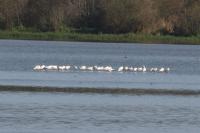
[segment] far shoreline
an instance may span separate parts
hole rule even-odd
[[[141,44],[139,43],[146,44],[169,44],[188,45],[200,45],[200,37],[199,35],[195,36],[182,36],[162,35],[156,35],[136,34],[132,33],[122,34],[92,34],[80,33],[74,32],[76,33],[60,32],[20,32],[4,31],[0,31],[0,39],[17,40],[25,40],[52,41],[62,41],[81,42],[93,42],[112,43],[136,43]]]

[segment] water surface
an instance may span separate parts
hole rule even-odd
[[[29,93],[20,92],[16,93],[10,92],[0,92],[0,125],[1,133],[28,133],[26,132],[35,133],[56,133],[54,132],[61,133],[69,132],[76,133],[100,133],[104,132],[115,133],[122,133],[120,132],[129,133],[135,132],[142,133],[158,133],[162,132],[167,133],[180,133],[197,132],[200,130],[199,126],[200,120],[200,110],[199,97],[159,96],[139,96],[119,95],[77,94],[55,93]]]
[[[0,40],[0,85],[35,86],[64,87],[83,87],[98,88],[102,87],[107,89],[120,88],[161,89],[200,90],[200,47],[192,45],[158,45],[118,43],[92,43],[84,42],[28,41],[6,40]],[[0,132],[3,133],[62,133],[68,132],[73,133],[100,133],[104,132],[115,133],[130,133],[134,132],[141,133],[178,133],[199,132],[200,112],[199,96],[157,95],[138,95],[106,94],[92,94],[86,93],[80,94],[68,93],[14,92],[4,92],[0,91]],[[148,67],[171,67],[170,73],[149,73],[111,72],[82,72],[78,71],[58,72],[37,72],[33,71],[33,67],[38,64],[52,65],[50,64],[61,65],[67,64],[80,66],[85,65],[91,66],[98,65],[110,65],[114,67],[125,66],[140,66],[144,65]]]
[[[97,43],[79,42],[33,41],[2,40],[0,42],[0,85],[20,85],[43,86],[76,87],[101,87],[114,88],[118,87],[125,88],[148,88],[171,89],[199,89],[200,83],[200,47],[193,45],[165,45],[118,43]],[[34,72],[33,67],[38,64],[42,64],[49,65],[53,64],[58,65],[65,65],[65,64],[81,66],[82,65],[92,66],[97,65],[104,65],[102,66],[110,65],[114,67],[125,66],[136,66],[136,67],[144,65],[148,67],[170,67],[171,69],[170,73],[166,73],[162,74],[158,73],[130,73],[126,72],[124,73],[114,72],[110,73],[106,72],[79,72],[75,71],[63,72]]]

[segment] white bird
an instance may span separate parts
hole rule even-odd
[[[88,69],[86,70],[92,71],[95,69],[91,66],[90,66],[86,68]]]
[[[98,70],[98,66],[95,65],[94,68],[94,70],[98,71],[96,70]]]
[[[46,66],[46,69],[49,70],[50,70],[50,67],[52,66]]]
[[[124,67],[125,72],[126,71],[129,71],[129,67],[125,66],[127,67]]]
[[[85,66],[80,66],[80,68],[78,69],[82,70],[86,70],[88,68]]]
[[[153,72],[157,72],[158,70],[158,68],[154,67],[156,68],[151,68],[150,71]]]
[[[111,72],[114,70],[111,66],[107,66],[103,68],[105,69],[103,70]]]
[[[44,70],[45,68],[45,66],[43,65],[37,65],[32,69],[36,71]]]
[[[40,69],[40,65],[36,65],[33,69],[34,70],[39,70]]]
[[[144,65],[143,67],[143,72],[146,72],[147,70],[147,69]]]
[[[134,71],[134,68],[133,67],[129,67],[128,71],[129,70],[130,71]]]
[[[74,66],[74,69],[77,70],[78,68],[78,66]]]
[[[97,70],[104,71],[104,67],[102,66],[101,66],[97,68],[99,69]]]
[[[69,70],[71,67],[72,66],[66,65],[65,68],[67,70]]]
[[[45,70],[44,69],[47,67],[45,65],[41,65],[41,69]]]
[[[58,69],[62,71],[64,71],[66,68],[66,66],[58,66]]]
[[[134,69],[134,72],[137,72],[138,68],[136,66]]]
[[[118,68],[118,72],[122,72],[124,69],[124,67],[122,66]]]
[[[164,69],[163,67],[159,69],[159,72],[165,72],[165,67]]]
[[[169,66],[167,69],[166,67],[166,72],[169,72],[170,70]]]
[[[104,69],[104,67],[102,66],[94,66],[94,70],[99,71],[103,71]]]
[[[47,68],[45,69],[50,70],[58,70],[58,66],[56,65],[50,65],[45,67]]]
[[[143,71],[143,67],[139,67],[138,70],[139,72]]]

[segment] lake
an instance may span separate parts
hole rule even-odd
[[[200,106],[199,101],[200,97],[196,97],[192,96],[188,97],[176,96],[153,96],[149,95],[138,96],[120,95],[78,94],[56,93],[41,93],[19,92],[0,92],[0,125],[1,133],[54,133],[64,133],[68,132],[73,133],[100,133],[104,132],[115,133],[131,133],[135,132],[140,133],[186,133],[190,132],[194,133],[200,130],[199,124],[200,122]]]
[[[0,40],[0,85],[20,85],[43,86],[75,87],[89,87],[126,88],[145,88],[174,89],[199,89],[200,83],[200,47],[192,45],[163,45],[135,44],[119,43],[120,44],[109,43],[64,42],[32,41]],[[170,67],[171,71],[168,73],[143,73],[123,72],[125,73],[114,72],[110,73],[106,72],[83,72],[79,71],[59,72],[37,72],[33,71],[33,67],[38,64],[51,65],[64,65],[66,64],[79,66],[84,65],[89,66],[93,66],[97,65],[117,67],[124,66],[142,66],[144,65],[149,68],[152,67]]]
[[[185,90],[200,91],[200,47],[193,45],[140,44],[118,43],[99,43],[77,42],[36,41],[8,40],[0,40],[0,85],[7,86],[30,86],[57,87],[74,88],[79,87],[83,88],[85,87],[97,89],[99,88],[114,89],[120,88],[123,89],[143,89],[149,90],[153,89],[170,90]],[[115,133],[130,133],[134,132],[149,133],[180,133],[199,132],[200,112],[199,95],[192,95],[188,96],[180,95],[152,95],[148,94],[144,95],[120,94],[77,93],[45,92],[34,92],[0,91],[0,133],[41,133],[63,133],[67,132],[74,133],[100,133],[104,132]],[[67,64],[73,66],[111,66],[115,68],[122,66],[134,66],[139,67],[144,65],[149,68],[154,67],[170,67],[171,70],[167,73],[137,72],[118,72],[78,71],[74,70],[64,71],[33,71],[34,66],[39,64],[50,65],[63,65]]]

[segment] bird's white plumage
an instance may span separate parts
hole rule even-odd
[[[117,68],[115,68],[109,65],[107,66],[88,66],[84,65],[80,66],[61,65],[60,66],[58,65],[37,65],[32,69],[35,71],[44,71],[42,70],[48,71],[52,71],[50,70],[57,71],[55,70],[62,71],[74,70],[85,71],[97,71],[102,72],[100,71],[111,72],[115,71],[120,72],[153,72],[166,73],[170,71],[171,69],[168,67],[164,67],[158,68],[160,67],[155,67],[149,68],[144,65],[141,67],[136,67],[130,66],[132,67],[126,66],[121,66]]]

